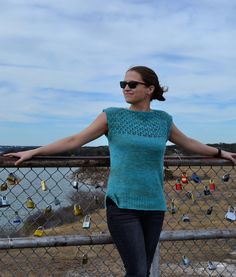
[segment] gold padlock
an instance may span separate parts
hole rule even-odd
[[[3,191],[7,190],[8,186],[7,187],[7,183],[3,183],[2,185],[1,183],[0,190]]]
[[[74,204],[74,215],[77,216],[82,215],[82,209],[79,204]]]
[[[34,236],[41,237],[44,235],[45,235],[44,228],[43,226],[39,226],[34,232]]]
[[[14,174],[12,173],[10,173],[7,178],[7,181],[8,185],[14,185],[19,184],[21,180]]]
[[[26,204],[27,208],[32,209],[34,209],[35,208],[35,204],[30,196],[29,198],[28,196],[27,203]]]
[[[47,181],[43,180],[41,182],[41,187],[43,191],[47,191],[47,187],[46,182]]]

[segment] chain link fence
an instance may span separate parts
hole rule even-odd
[[[104,200],[109,172],[109,157],[80,157],[76,158],[60,157],[52,157],[36,158],[31,161],[27,161],[19,168],[15,168],[13,159],[0,157],[0,276],[93,276],[104,277],[113,276],[118,277],[124,275],[124,270],[117,251],[110,238],[106,223]],[[227,236],[222,235],[224,231],[235,229],[235,216],[236,176],[235,169],[229,161],[199,157],[165,157],[165,190],[168,207],[160,244],[159,271],[160,276],[236,276],[236,250],[235,235]],[[211,231],[220,232],[221,236],[212,235]],[[189,232],[193,234],[191,238],[186,238]],[[199,239],[195,236],[203,232]]]

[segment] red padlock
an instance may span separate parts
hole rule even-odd
[[[184,172],[181,177],[181,180],[183,184],[188,184],[188,178],[185,172]]]
[[[176,180],[175,187],[177,191],[182,190],[182,185],[180,179],[179,178]]]
[[[216,188],[215,184],[213,179],[210,179],[209,184],[210,190],[215,190]]]

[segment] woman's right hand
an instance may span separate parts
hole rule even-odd
[[[8,157],[15,157],[19,158],[15,163],[16,166],[20,165],[23,161],[31,159],[33,156],[33,150],[26,150],[28,151],[23,151],[12,153],[8,153],[3,155],[3,156]]]

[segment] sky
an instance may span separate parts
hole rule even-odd
[[[123,98],[122,92],[119,86],[119,81],[124,79],[125,72],[130,66],[143,65],[153,68],[159,77],[161,85],[169,87],[165,102],[153,101],[152,108],[163,110],[171,114],[177,127],[188,136],[206,143],[236,143],[236,50],[236,0],[182,0],[178,1],[174,0],[50,0],[0,0],[0,145],[9,145],[34,146],[43,145],[79,132],[86,127],[107,107],[128,107]],[[107,145],[107,138],[103,136],[87,145],[93,146]]]

